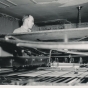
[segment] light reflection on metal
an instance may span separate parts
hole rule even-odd
[[[42,58],[39,60],[42,61]]]

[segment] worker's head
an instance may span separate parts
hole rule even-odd
[[[25,16],[24,16],[22,20],[23,21],[23,25],[27,26],[30,30],[32,28],[34,24],[34,20],[33,16],[29,15]]]

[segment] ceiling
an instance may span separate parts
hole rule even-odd
[[[88,22],[88,0],[0,0],[0,12],[3,13],[13,16],[17,18],[21,19],[23,15],[28,14],[29,14],[33,15],[34,18],[36,23],[39,22],[43,21],[46,22],[50,20],[63,19],[65,19],[71,22],[75,22],[77,21],[77,17],[78,11],[76,7],[79,6],[83,6],[82,11],[81,9],[82,22]]]

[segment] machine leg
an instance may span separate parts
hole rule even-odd
[[[57,62],[57,68],[59,66],[59,62],[58,58],[56,58]]]
[[[82,56],[81,58],[80,56],[79,61],[80,67],[83,62]]]
[[[65,58],[65,63],[68,63],[68,58]]]
[[[50,50],[49,60],[48,64],[50,65],[48,65],[50,68],[51,64],[51,58],[52,50]]]

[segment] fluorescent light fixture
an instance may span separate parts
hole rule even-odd
[[[70,1],[75,1],[73,0],[58,0],[46,1],[48,2],[44,1],[42,2],[38,2],[35,0],[29,0],[31,1],[35,4],[44,4],[57,3],[62,4],[72,2]]]
[[[29,0],[31,1],[35,4],[46,4],[55,3],[59,1],[57,0],[55,0],[47,2],[38,2],[34,0]]]
[[[35,4],[37,4],[39,3],[34,0],[29,0]]]
[[[0,4],[4,5],[8,7],[11,7],[9,5],[1,1],[0,0]]]
[[[14,5],[15,6],[17,6],[17,4],[9,0],[5,0],[8,2]]]
[[[36,4],[46,4],[57,3],[59,1],[57,0],[52,0],[54,1],[46,2],[39,2]]]

